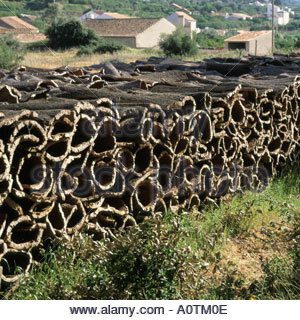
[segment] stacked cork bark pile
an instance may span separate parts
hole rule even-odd
[[[113,234],[115,229],[137,224],[146,217],[158,212],[163,213],[170,207],[175,210],[200,206],[203,201],[219,199],[228,193],[241,192],[246,189],[260,190],[264,188],[277,169],[283,166],[298,146],[300,125],[299,104],[300,94],[299,59],[287,57],[272,59],[251,57],[242,61],[211,60],[204,63],[191,63],[153,58],[146,62],[139,61],[129,65],[119,63],[114,66],[110,64],[79,69],[61,68],[54,70],[45,70],[19,67],[9,72],[0,71],[0,281],[4,284],[15,282],[20,275],[15,275],[15,268],[19,267],[26,273],[39,259],[39,249],[46,238],[63,238],[70,239],[79,231],[83,230],[98,239]]]

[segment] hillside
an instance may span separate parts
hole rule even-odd
[[[198,28],[203,29],[207,27],[217,29],[244,29],[259,30],[271,28],[271,22],[262,17],[255,17],[251,20],[234,20],[226,19],[222,16],[211,16],[212,11],[219,13],[242,13],[252,16],[261,15],[266,13],[266,7],[255,5],[254,1],[244,0],[238,2],[231,0],[214,0],[210,1],[206,0],[179,0],[175,2],[191,11],[191,14],[197,21]],[[57,0],[54,2],[58,4],[66,16],[77,16],[91,8],[95,9],[121,13],[136,17],[158,18],[167,16],[177,9],[171,6],[174,1],[166,0],[116,0],[112,1],[108,0]],[[0,16],[17,15],[24,13],[41,16],[43,12],[49,3],[53,3],[53,0],[30,0],[28,1],[22,0],[20,1],[1,1],[0,6]],[[289,24],[282,29],[295,30],[299,28],[299,21],[300,15],[296,8],[296,13]],[[296,0],[292,1],[286,1],[276,0],[277,5],[278,4],[300,7],[300,2]],[[42,21],[38,21],[35,25],[43,30]]]
[[[56,0],[63,8],[64,11],[70,13],[81,13],[90,8],[98,9],[110,11],[115,11],[133,16],[144,17],[163,17],[176,10],[170,6],[171,1],[149,0],[117,0],[113,1],[107,0],[68,0],[60,1]],[[240,12],[252,15],[263,13],[265,8],[258,7],[249,5],[247,0],[236,2],[232,0],[225,1],[215,0],[211,1],[203,0],[196,1],[180,0],[175,2],[195,13],[200,12],[202,14],[193,14],[199,24],[208,23],[212,20],[213,24],[217,23],[221,27],[220,21],[225,22],[216,17],[211,20],[210,13],[211,11],[220,12],[226,12],[230,13],[235,12]],[[52,3],[52,0],[34,0],[26,1],[1,1],[0,6],[0,15],[6,15],[26,13],[38,14],[41,10],[45,9],[48,3]]]

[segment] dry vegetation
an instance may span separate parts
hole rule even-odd
[[[62,51],[55,51],[49,48],[49,50],[38,52],[28,52],[25,57],[22,63],[26,66],[40,68],[54,68],[66,65],[73,67],[78,67],[89,66],[95,64],[99,64],[106,61],[117,60],[117,61],[129,63],[138,60],[146,60],[151,56],[159,56],[161,55],[160,51],[152,49],[132,49],[128,48],[120,52],[113,54],[99,54],[84,56],[76,56],[78,49],[73,49]],[[216,50],[200,50],[198,55],[193,57],[187,57],[186,60],[197,61],[211,57],[220,57],[224,58],[231,57],[239,57],[240,53],[238,52],[231,52],[223,50],[218,51]]]

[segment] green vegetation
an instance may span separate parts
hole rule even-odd
[[[32,23],[44,33],[51,23],[61,17],[66,20],[66,17],[76,17],[85,12],[91,9],[106,10],[126,14],[130,16],[151,18],[166,17],[176,10],[171,6],[169,1],[153,0],[146,1],[140,0],[58,0],[54,3],[50,0],[21,0],[19,1],[0,1],[0,16],[15,15],[19,16],[22,13],[37,15],[38,18]],[[175,2],[192,11],[192,17],[196,19],[197,25],[202,31],[197,37],[197,42],[200,47],[220,47],[224,45],[223,41],[228,35],[223,36],[213,35],[211,29],[207,34],[205,29],[208,28],[216,30],[228,30],[229,33],[235,32],[240,29],[249,30],[267,30],[271,29],[271,21],[264,17],[258,16],[266,13],[266,7],[250,5],[248,0],[242,0],[237,2],[233,0],[219,1],[221,0],[201,0],[197,1],[189,0],[178,0]],[[290,22],[285,26],[279,26],[277,29],[276,49],[285,52],[290,52],[293,50],[297,50],[299,46],[296,32],[297,33],[300,27],[300,7],[294,9],[295,15],[290,17]],[[247,14],[251,16],[257,16],[252,19],[240,20],[236,20],[226,19],[222,16],[211,16],[212,11],[220,13],[226,13],[230,14],[235,12]],[[91,52],[103,52],[100,50],[93,51],[96,46],[94,45],[88,48],[86,47],[81,50],[85,55]],[[287,5],[283,0],[281,5]]]
[[[226,13],[230,14],[234,12],[238,12],[247,14],[251,16],[259,14],[265,14],[267,8],[250,5],[248,0],[237,1],[231,0],[226,1],[214,0],[210,1],[206,0],[192,1],[194,0],[176,0],[177,3],[187,8],[193,13],[192,15],[197,21],[198,27],[202,29],[209,27],[216,29],[233,29],[250,28],[259,30],[266,27],[270,28],[270,22],[263,18],[258,18],[243,20],[230,20],[217,16],[211,17],[211,11]],[[148,1],[136,0],[117,0],[113,1],[109,0],[56,0],[56,6],[60,6],[62,12],[67,14],[76,13],[82,13],[90,9],[97,9],[118,12],[132,16],[141,17],[165,17],[174,12],[174,8],[171,7],[169,1],[153,0]],[[17,15],[24,13],[36,14],[42,16],[43,12],[53,5],[52,0],[21,0],[19,1],[1,1],[0,6],[0,15],[11,15],[12,12]],[[299,29],[300,18],[298,9],[291,22],[286,26],[282,28],[285,30],[295,30]]]
[[[188,34],[187,34],[183,28],[178,27],[173,33],[168,35],[166,34],[162,35],[159,45],[164,54],[168,56],[189,56],[196,55],[198,50],[197,47],[197,43],[195,39],[194,40],[195,35],[192,40]]]
[[[66,21],[63,18],[58,20],[54,20],[47,30],[46,29],[46,34],[49,39],[49,47],[56,49],[64,49],[72,47],[76,47],[82,45],[90,45],[93,41],[97,41],[99,39],[93,30],[85,28],[80,21],[75,19],[71,19]]]
[[[298,33],[289,33],[285,34],[281,33],[277,33],[276,35],[275,42],[276,49],[282,50],[288,52],[290,52],[296,49],[299,49],[300,47],[300,34]]]
[[[94,241],[84,236],[79,237],[72,243],[59,243],[58,247],[53,243],[52,248],[42,252],[45,259],[40,267],[34,268],[28,277],[21,280],[18,286],[7,292],[4,298],[9,299],[300,299],[300,200],[299,169],[286,168],[280,177],[276,178],[266,190],[261,193],[247,193],[228,197],[218,205],[208,205],[199,212],[195,209],[188,213],[182,212],[173,213],[169,212],[162,217],[147,221],[137,227],[132,227],[124,232],[118,232],[115,240]]]
[[[125,47],[124,45],[116,41],[102,39],[101,37],[101,39],[92,41],[90,44],[83,46],[80,47],[77,53],[77,56],[89,55],[96,54],[103,54],[108,53],[113,54],[116,52],[123,50]]]
[[[112,54],[125,48],[122,44],[115,41],[106,40],[99,38],[93,30],[85,28],[79,20],[73,19],[69,19],[57,18],[57,12],[52,16],[52,24],[47,28],[46,33],[49,39],[28,45],[28,49],[32,51],[37,50],[43,50],[46,48],[50,47],[54,49],[66,49],[74,47],[80,47],[77,53],[78,56],[96,54],[101,54],[108,53]]]
[[[197,42],[201,48],[207,48],[220,47],[224,46],[224,40],[227,37],[218,35],[216,31],[214,29],[210,29],[208,30],[204,30],[197,34],[196,39]]]
[[[227,32],[222,36],[217,33],[214,29],[208,29],[202,31],[196,35],[196,40],[200,48],[206,48],[223,47],[224,45],[224,40],[228,38],[237,34],[235,31],[231,31]]]
[[[61,6],[60,6],[56,3],[51,3],[50,5],[49,3],[43,14],[43,18],[47,23],[51,23],[55,21],[57,19],[62,15]]]
[[[5,69],[9,69],[16,65],[23,60],[25,53],[25,51],[20,44],[16,41],[10,36],[4,36],[0,37],[0,68]]]

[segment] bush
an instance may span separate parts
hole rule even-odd
[[[177,55],[182,56],[195,55],[197,52],[197,45],[196,41],[190,38],[183,28],[177,28],[173,33],[168,35],[164,34],[161,39],[159,43],[160,47],[167,56]]]
[[[22,62],[25,52],[25,51],[20,44],[20,43],[13,39],[12,36],[2,36],[4,37],[0,37],[0,68],[7,69],[9,69],[17,65],[21,60]]]
[[[67,20],[59,19],[58,21],[54,21],[46,31],[46,34],[49,39],[49,44],[51,48],[58,49],[64,49],[72,47],[75,47],[83,45],[88,45],[92,43],[92,41],[96,41],[99,39],[93,30],[88,29],[84,27],[80,21],[75,19]]]
[[[124,45],[118,42],[109,40],[99,39],[101,40],[96,41],[92,41],[89,45],[83,46],[81,46],[77,54],[78,56],[95,54],[97,53],[101,54],[108,53],[112,54],[115,52],[120,51],[124,49]]]
[[[300,38],[298,34],[289,34],[277,33],[275,39],[275,45],[276,49],[280,49],[288,52],[293,50],[294,49],[299,47],[299,44]]]
[[[30,43],[26,45],[26,49],[29,51],[47,51],[49,47],[49,43],[48,39],[44,39],[46,40],[42,40]]]

